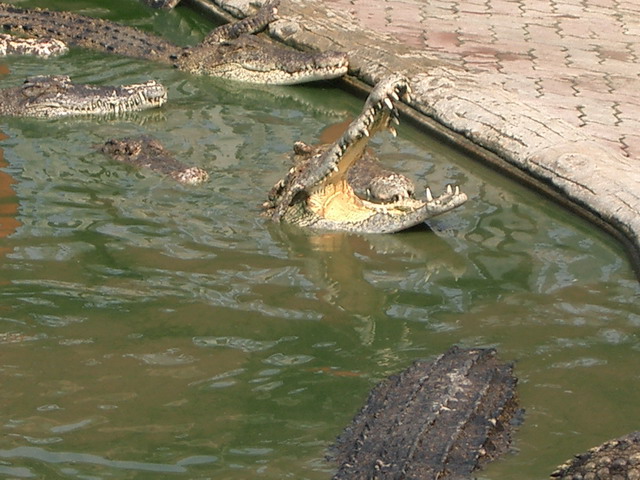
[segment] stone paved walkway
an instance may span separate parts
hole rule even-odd
[[[415,95],[410,107],[501,157],[504,167],[514,166],[532,178],[551,186],[553,190],[622,232],[637,259],[640,251],[640,2],[632,0],[281,0],[281,19],[270,26],[270,36],[298,48],[323,50],[332,49],[349,52],[350,74],[372,85],[388,72],[402,72],[411,79]],[[197,0],[212,2],[238,16],[253,11],[252,0]]]
[[[525,101],[546,107],[553,116],[566,121],[626,156],[640,158],[640,2],[609,0],[397,0],[327,0],[331,7],[348,11],[363,27],[392,34],[402,43],[431,52],[434,56],[473,72],[486,82],[499,84],[508,91],[516,92]]]

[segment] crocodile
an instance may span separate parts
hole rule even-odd
[[[208,75],[246,82],[287,85],[335,78],[344,75],[349,67],[346,53],[328,51],[315,53],[298,51],[260,40],[251,34],[261,31],[277,18],[277,1],[266,4],[254,15],[231,24],[223,25],[215,29],[198,45],[182,48],[154,35],[132,27],[105,20],[80,15],[69,12],[19,8],[5,3],[0,3],[0,26],[11,33],[22,34],[32,37],[53,37],[69,45],[172,65],[179,69],[195,74]]]
[[[167,92],[165,87],[153,80],[144,83],[119,86],[101,86],[71,83],[70,77],[64,75],[28,77],[20,87],[0,88],[0,116],[57,117],[77,115],[108,115],[159,107],[167,101]]]
[[[509,450],[514,427],[520,423],[524,410],[518,407],[517,379],[513,374],[513,365],[500,362],[494,348],[462,348],[454,346],[432,361],[418,360],[403,371],[384,380],[372,389],[364,405],[330,448],[328,458],[339,465],[332,480],[418,480],[465,480],[475,477],[474,473]],[[640,431],[636,431],[604,443],[572,458],[556,468],[550,475],[550,480],[640,480]]]
[[[143,3],[153,8],[158,8],[171,9],[175,7],[182,0],[143,0]]]
[[[333,480],[403,479],[442,480],[470,478],[471,473],[509,450],[512,430],[520,415],[516,388],[517,380],[513,373],[513,366],[499,361],[495,350],[488,348],[465,349],[455,346],[432,361],[416,361],[409,368],[383,381],[372,390],[364,406],[338,438],[330,452],[330,458],[340,465]]]
[[[583,453],[577,455],[572,459],[559,466],[550,476],[555,480],[640,480],[640,431],[636,431],[621,437],[606,442]]]
[[[66,44],[59,40],[51,38],[24,38],[16,37],[6,34],[0,34],[0,56],[15,55],[32,55],[47,58],[51,56],[55,56],[64,54],[68,52],[68,48]]]
[[[114,139],[109,140],[100,148],[101,152],[106,154],[115,160],[139,168],[145,167],[162,174],[167,175],[180,183],[188,185],[196,185],[207,181],[209,177],[208,173],[199,167],[188,167],[179,161],[157,140],[147,135],[134,138]]]
[[[400,231],[423,223],[426,219],[453,209],[466,201],[467,197],[459,188],[448,185],[444,194],[435,198],[428,187],[425,199],[415,198],[411,181],[390,171],[383,171],[374,158],[365,151],[372,135],[385,129],[396,135],[392,122],[398,123],[399,112],[393,104],[401,99],[410,100],[410,89],[407,79],[400,75],[391,75],[378,83],[371,92],[360,115],[352,121],[340,138],[332,144],[315,148],[299,143],[294,146],[294,159],[299,158],[285,177],[275,184],[268,195],[268,199],[263,205],[265,215],[277,222],[284,221],[291,224],[314,229],[347,231],[365,233],[388,233]],[[353,187],[359,190],[365,190],[366,195],[358,196]],[[355,167],[361,171],[350,172]],[[360,184],[353,179],[361,179]]]

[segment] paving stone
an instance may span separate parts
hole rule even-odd
[[[416,94],[412,106],[473,141],[497,153],[526,172],[548,181],[569,198],[591,207],[605,219],[616,219],[616,223],[640,249],[640,52],[640,2],[632,0],[382,0],[375,2],[368,0],[289,0],[279,8],[282,15],[305,26],[292,32],[274,25],[269,31],[277,38],[298,47],[322,49],[334,48],[348,51],[353,68],[361,79],[371,84],[390,70],[405,73],[414,83]],[[212,0],[221,5],[238,0]]]

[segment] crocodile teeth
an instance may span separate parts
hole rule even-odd
[[[453,194],[453,190],[450,184],[448,184],[446,188],[446,193],[449,195]]]
[[[392,98],[396,101],[399,101],[400,99],[398,95],[399,94],[395,92],[397,91],[392,91],[391,94]]]
[[[397,136],[397,132],[394,127],[389,127],[389,131],[393,137],[396,137]]]
[[[362,129],[363,134],[367,137],[371,136],[370,135],[370,131],[369,133],[368,127],[367,129],[366,127]]]
[[[400,123],[400,121],[398,117],[397,116],[393,116],[391,120],[397,125],[401,124]]]
[[[426,190],[426,197],[428,202],[432,202],[433,200],[433,196],[431,191],[429,187],[427,187]]]
[[[455,195],[459,195],[460,194],[460,190],[459,186],[456,185],[455,188]]]
[[[391,110],[393,110],[393,104],[389,98],[385,96],[384,101],[387,107]]]

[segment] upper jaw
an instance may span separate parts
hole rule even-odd
[[[387,129],[393,136],[397,134],[393,125],[399,123],[399,114],[394,103],[401,100],[410,101],[411,91],[407,79],[399,74],[387,77],[376,85],[369,96],[361,113],[349,126],[343,135],[327,150],[323,153],[318,162],[320,165],[324,165],[322,182],[334,182],[339,181],[345,176],[348,169],[363,155],[370,138],[380,131]]]

